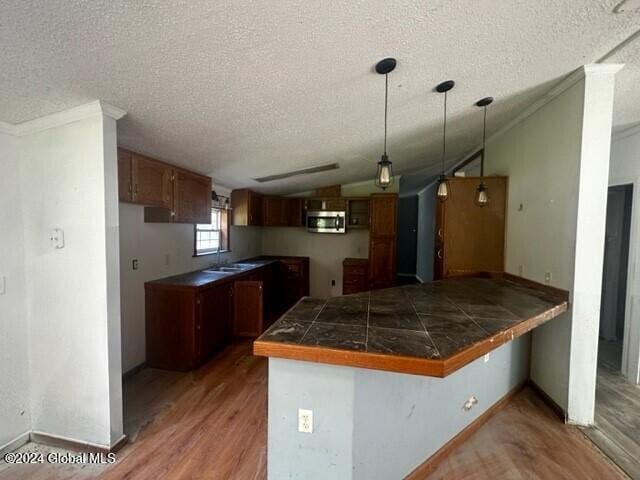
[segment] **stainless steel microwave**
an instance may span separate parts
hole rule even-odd
[[[306,222],[307,231],[321,233],[346,233],[346,213],[343,211],[307,211]]]

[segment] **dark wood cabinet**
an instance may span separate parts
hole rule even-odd
[[[287,225],[295,227],[304,226],[303,211],[303,198],[287,198]]]
[[[263,226],[288,226],[287,198],[283,197],[279,197],[265,196],[262,201],[263,211]]]
[[[211,178],[180,169],[176,169],[174,175],[174,184],[173,221],[179,223],[198,223],[207,224],[211,222],[211,193],[212,187],[211,182]]]
[[[238,226],[261,226],[263,223],[263,206],[262,204],[263,196],[248,189],[232,190],[230,200],[233,213],[233,225]]]
[[[171,166],[144,156],[137,154],[132,154],[132,163],[133,201],[140,204],[167,208],[171,208],[172,204],[172,180],[173,170]]]
[[[343,262],[343,295],[357,293],[369,290],[369,259],[351,258],[346,258]]]
[[[145,284],[146,334],[146,360],[149,367],[183,371],[194,369],[201,365],[227,344],[232,336],[258,336],[287,309],[302,297],[309,295],[309,259],[305,257],[258,257],[262,260],[274,260],[254,269],[209,283],[193,285],[179,281],[174,283],[164,282],[149,282]]]
[[[147,363],[150,367],[184,371],[194,369],[208,359],[212,353],[224,345],[229,338],[231,329],[230,314],[231,289],[229,285],[217,286],[204,290],[163,287],[150,287],[145,288],[146,322],[146,351]]]
[[[133,192],[132,165],[133,161],[131,152],[119,148],[117,152],[118,166],[118,182],[119,200],[123,202],[133,202]]]
[[[485,177],[481,180],[487,185],[490,202],[481,208],[473,203],[480,177],[454,177],[449,180],[449,199],[436,205],[436,222],[434,264],[434,279],[440,279],[460,275],[477,274],[485,272],[500,273],[504,271],[505,225],[506,211],[507,177]]]
[[[234,313],[233,330],[234,336],[254,337],[260,335],[263,331],[263,316],[264,310],[263,281],[244,280],[234,282]]]
[[[118,147],[118,167],[119,197],[120,201],[145,205],[145,222],[182,223],[209,223],[211,214],[211,199],[212,181],[210,177],[175,167],[171,165]]]
[[[370,235],[369,258],[369,285],[371,289],[386,288],[396,284],[396,254],[397,212],[398,198],[397,194],[373,194],[370,198]]]

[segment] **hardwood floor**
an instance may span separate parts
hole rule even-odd
[[[525,388],[501,411],[494,416],[479,430],[440,464],[438,468],[426,478],[430,480],[445,479],[482,480],[486,479],[543,480],[568,479],[622,479],[627,478],[576,428],[562,423],[551,409],[529,388]]]
[[[640,386],[630,384],[607,362],[599,361],[596,392],[595,427],[584,430],[591,440],[632,478],[640,480]]]
[[[0,479],[70,480],[99,479],[206,479],[261,480],[266,478],[266,434],[267,362],[265,358],[251,356],[251,341],[241,341],[228,347],[210,362],[195,372],[185,374],[152,369],[145,369],[125,382],[125,432],[129,435],[130,443],[117,453],[117,463],[113,465],[9,465],[0,463]],[[433,479],[608,479],[623,478],[616,468],[575,428],[562,424],[534,393],[527,389],[519,393],[510,404],[492,418],[466,442],[453,452],[428,478]],[[46,452],[62,450],[30,444],[21,449]]]

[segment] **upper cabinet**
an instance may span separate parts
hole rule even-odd
[[[372,194],[370,200],[370,235],[373,237],[395,237],[397,228],[397,210],[398,198],[397,194]]]
[[[145,205],[145,222],[209,223],[211,216],[211,199],[212,181],[209,177],[185,170],[157,160],[124,149],[118,148],[118,167],[119,197],[120,201]]]
[[[211,193],[212,187],[211,182],[211,178],[191,172],[179,169],[175,170],[174,185],[174,222],[183,223],[196,223],[207,224],[211,223]]]
[[[263,226],[287,226],[288,222],[287,207],[287,199],[283,197],[277,197],[267,196],[263,198]]]
[[[373,289],[384,288],[394,286],[396,282],[396,253],[397,241],[396,237],[397,227],[398,194],[372,194],[370,198],[370,234],[369,257],[369,287]]]
[[[240,189],[231,191],[230,203],[231,202],[233,225],[238,226],[258,226],[262,225],[263,208],[262,204],[263,196],[248,189]]]

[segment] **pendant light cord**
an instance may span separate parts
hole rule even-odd
[[[384,124],[384,154],[386,157],[387,153],[387,123],[388,101],[388,74],[385,74],[385,101]]]
[[[485,106],[483,107],[484,111],[483,130],[483,148],[482,152],[481,163],[480,176],[483,177],[484,175],[484,162],[486,143],[486,127],[487,107]]]
[[[444,93],[444,107],[443,130],[443,135],[442,158],[442,176],[446,175],[445,174],[445,169],[446,147],[446,136],[447,114],[447,96],[448,92],[446,90]]]

